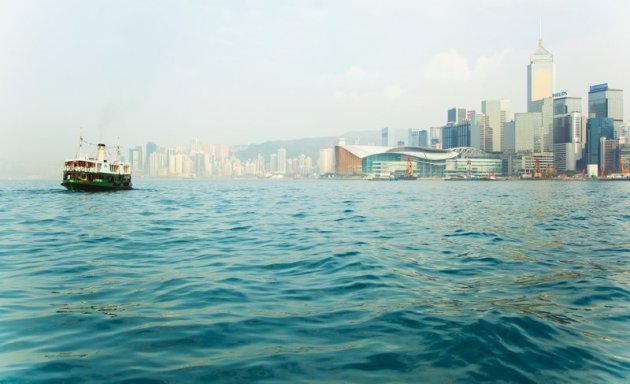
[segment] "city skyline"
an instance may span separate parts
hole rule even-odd
[[[404,2],[393,5],[367,4],[359,9],[355,3],[333,4],[321,3],[317,7],[249,4],[178,7],[168,1],[145,4],[62,2],[60,8],[37,2],[24,3],[5,1],[0,39],[9,48],[4,52],[0,96],[7,111],[0,118],[0,127],[5,135],[0,158],[0,177],[16,164],[35,172],[38,166],[73,155],[79,133],[93,140],[130,147],[147,141],[176,143],[196,136],[207,142],[239,144],[304,137],[334,136],[354,130],[378,130],[385,126],[397,129],[427,129],[444,123],[444,111],[456,104],[479,112],[482,100],[509,99],[514,113],[527,111],[525,66],[536,44],[541,19],[545,47],[554,53],[556,89],[585,100],[588,85],[606,82],[617,88],[626,89],[628,56],[614,45],[628,33],[617,20],[608,20],[600,13],[588,11],[590,2],[567,8],[558,2],[516,2],[508,6],[488,0],[475,7],[459,1],[433,7],[424,16],[417,5]],[[261,45],[278,49],[274,68],[267,62],[252,62],[247,68],[259,71],[258,76],[246,71],[242,79],[226,69],[231,64],[244,64],[244,51],[268,59],[268,51],[250,42],[251,27],[240,34],[233,34],[235,26],[267,16],[273,21],[279,9],[289,18],[272,27],[261,28],[259,36]],[[430,29],[465,18],[471,22],[493,18],[493,27],[479,26],[464,34],[429,34]],[[117,32],[108,37],[87,23],[89,19],[99,27],[118,25],[128,34]],[[625,1],[606,4],[619,15],[630,9]],[[194,49],[215,47],[219,64]],[[220,36],[233,38],[232,51],[217,40]],[[316,33],[322,27],[332,27],[325,40]],[[281,48],[291,47],[298,56],[282,56]],[[169,32],[152,31],[159,22],[165,22]],[[288,40],[283,33],[297,27],[297,37]],[[470,11],[467,17],[450,12],[450,7]],[[165,42],[189,44],[172,51]],[[309,44],[306,50],[299,42],[302,37]],[[383,48],[381,53],[367,47],[371,45]],[[497,34],[495,28],[503,26],[505,33]],[[70,26],[60,27],[59,21],[68,21]],[[347,29],[342,19],[353,23]],[[601,57],[611,57],[604,65]],[[229,74],[219,81],[215,76]],[[231,110],[228,120],[223,113]]]

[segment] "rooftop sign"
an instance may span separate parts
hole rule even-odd
[[[593,92],[604,91],[608,89],[608,85],[607,83],[603,83],[601,84],[590,86],[589,92]]]
[[[566,92],[568,91],[560,91],[562,92],[553,93],[552,96],[553,98],[557,98],[566,97],[568,93]]]

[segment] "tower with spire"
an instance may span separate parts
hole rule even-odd
[[[530,62],[527,68],[527,88],[528,112],[541,112],[542,104],[543,99],[552,97],[554,86],[554,69],[553,56],[543,45],[542,36],[539,34],[538,45],[530,56]]]

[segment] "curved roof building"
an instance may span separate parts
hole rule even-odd
[[[342,176],[355,176],[371,174],[377,177],[388,177],[392,175],[404,174],[408,166],[408,162],[411,161],[413,169],[415,175],[421,177],[440,177],[444,175],[446,160],[459,157],[459,153],[454,151],[420,147],[395,147],[395,148],[379,146],[347,145],[349,146],[335,146],[336,164],[336,174]]]

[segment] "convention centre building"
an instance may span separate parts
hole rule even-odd
[[[503,160],[491,154],[485,153],[476,149],[467,147],[462,148],[440,149],[421,147],[393,147],[358,145],[335,146],[335,174],[340,177],[373,177],[384,178],[404,175],[410,167],[415,176],[421,178],[435,178],[466,174],[475,175],[485,175],[489,174],[502,175],[505,169]]]

